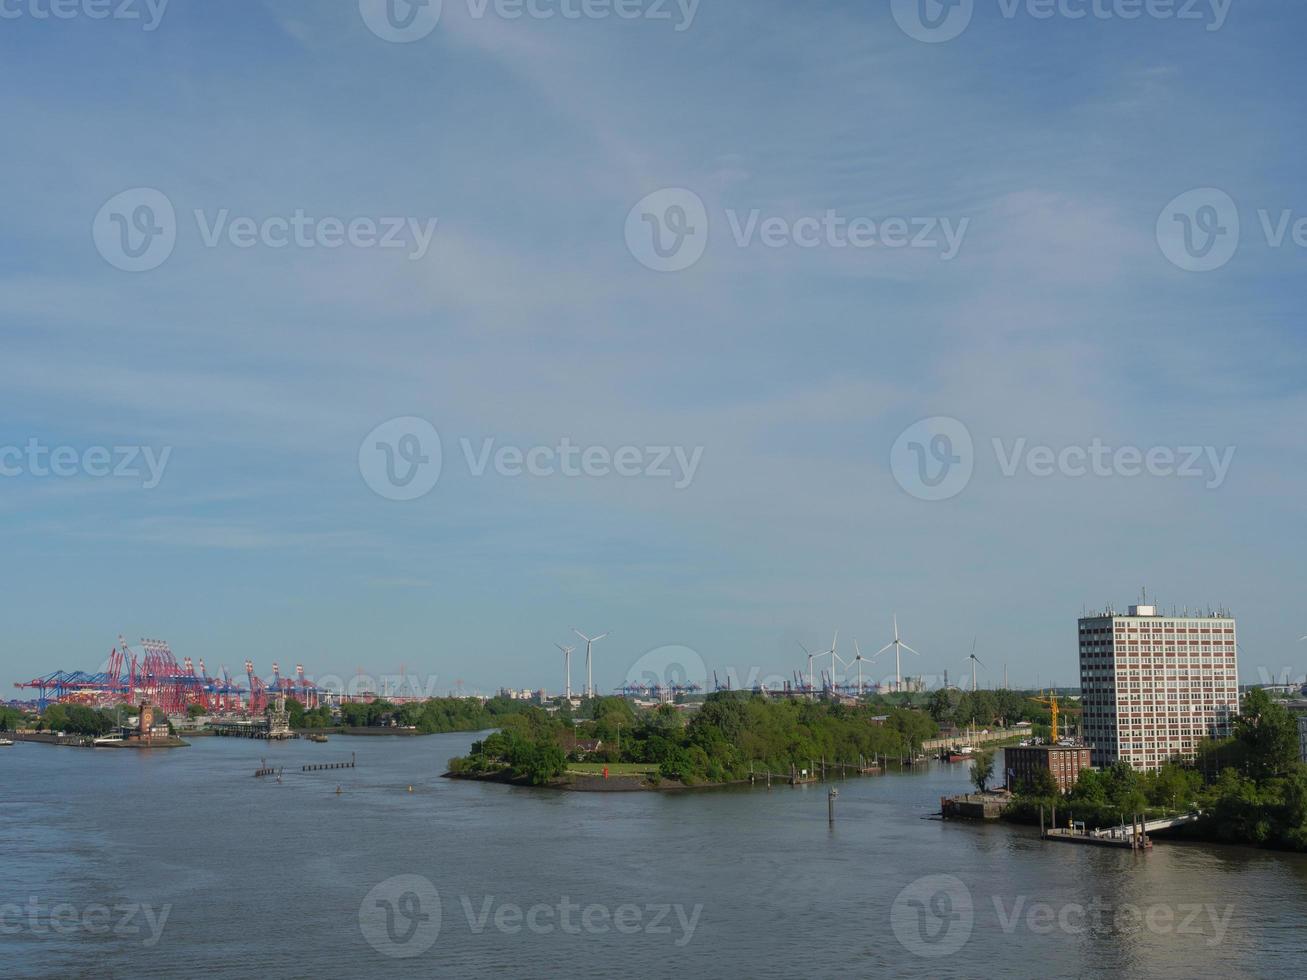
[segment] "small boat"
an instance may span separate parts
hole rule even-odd
[[[6,738],[0,738],[0,747],[11,747],[15,744],[14,741]]]
[[[315,743],[324,743],[328,742],[328,736],[320,733],[308,735],[309,740]]]
[[[99,747],[120,745],[125,741],[122,735],[109,735],[98,737],[93,740],[93,746]]]

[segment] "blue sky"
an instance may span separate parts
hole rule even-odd
[[[962,674],[974,634],[992,680],[1075,683],[1075,619],[1084,607],[1129,603],[1144,584],[1166,606],[1228,605],[1240,617],[1243,679],[1307,665],[1302,588],[1305,395],[1302,248],[1291,229],[1306,213],[1301,4],[1234,0],[1219,27],[1206,0],[1194,19],[1037,17],[1009,0],[979,0],[959,37],[929,44],[901,29],[889,4],[701,1],[690,23],[652,19],[510,19],[452,0],[423,39],[391,44],[370,30],[356,2],[171,0],[153,31],[139,21],[38,18],[45,0],[12,0],[0,25],[5,187],[0,238],[3,446],[170,450],[161,479],[20,473],[0,477],[6,635],[0,658],[5,683],[59,668],[95,668],[118,637],[160,636],[209,666],[303,662],[311,673],[408,671],[446,687],[558,686],[569,626],[614,633],[596,648],[596,685],[611,689],[652,649],[690,647],[710,670],[786,675],[836,628],[871,652],[888,640],[894,610],[927,675]],[[703,450],[688,486],[660,477],[473,474],[459,443]],[[438,222],[427,250],[204,244],[214,222],[295,215]],[[753,214],[791,226],[803,216],[966,226],[954,257],[926,248],[738,245],[731,226]],[[1090,447],[1235,450],[1221,476],[1003,472],[1016,449]],[[107,201],[138,187],[162,192],[176,212],[176,247],[156,269],[126,273],[99,252],[92,228]],[[364,479],[359,446],[383,422],[425,418],[444,447],[439,482],[416,501],[387,500]],[[678,272],[651,271],[623,232],[636,202],[667,187],[690,190],[702,202],[708,230],[702,258]],[[1202,187],[1224,192],[1238,211],[1239,246],[1218,269],[1187,272],[1158,243],[1170,201]],[[971,480],[948,500],[921,500],[891,449],[914,422],[955,418],[973,439]]]

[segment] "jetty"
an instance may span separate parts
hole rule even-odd
[[[1041,836],[1046,840],[1139,850],[1147,850],[1153,847],[1151,834],[1158,831],[1169,830],[1195,823],[1201,819],[1201,812],[1193,812],[1175,816],[1146,820],[1141,817],[1132,817],[1131,822],[1108,828],[1090,830],[1082,823],[1072,822],[1071,827],[1043,829],[1041,812]]]
[[[351,753],[351,761],[345,762],[311,764],[302,766],[301,772],[312,772],[329,770],[348,769],[356,768],[356,758],[355,753]]]

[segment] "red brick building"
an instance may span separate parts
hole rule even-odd
[[[1074,787],[1082,770],[1091,768],[1091,750],[1087,747],[1055,745],[1051,746],[1008,747],[1005,752],[1006,786],[1014,792],[1031,785],[1040,770],[1049,772],[1061,791],[1065,793]]]

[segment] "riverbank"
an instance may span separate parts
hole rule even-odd
[[[659,779],[655,781],[645,775],[631,774],[612,774],[608,776],[577,773],[566,773],[562,776],[553,778],[542,784],[531,782],[529,777],[512,775],[511,770],[506,769],[485,773],[456,773],[450,770],[442,774],[442,778],[465,781],[496,783],[524,788],[594,793],[599,792],[623,793],[642,792],[673,792],[727,785],[715,784],[688,786],[675,780]]]
[[[67,747],[100,748],[116,749],[120,748],[144,750],[159,748],[173,748],[188,747],[189,743],[175,736],[157,737],[147,740],[131,739],[118,742],[95,744],[95,737],[78,735],[60,735],[53,733],[8,733],[4,736],[16,742],[24,742]]]
[[[551,789],[563,791],[596,793],[600,792],[629,793],[633,792],[680,793],[719,789],[749,787],[779,788],[828,782],[841,783],[855,778],[885,775],[885,769],[863,772],[848,772],[823,779],[813,777],[794,779],[778,776],[767,782],[763,773],[739,780],[697,782],[689,784],[652,773],[610,772],[607,777],[602,774],[569,771],[542,784],[532,782],[527,776],[514,776],[509,768],[492,772],[480,773],[460,773],[449,771],[442,774],[442,778],[454,780],[496,783],[532,789]],[[903,767],[900,771],[911,772],[911,767]]]

